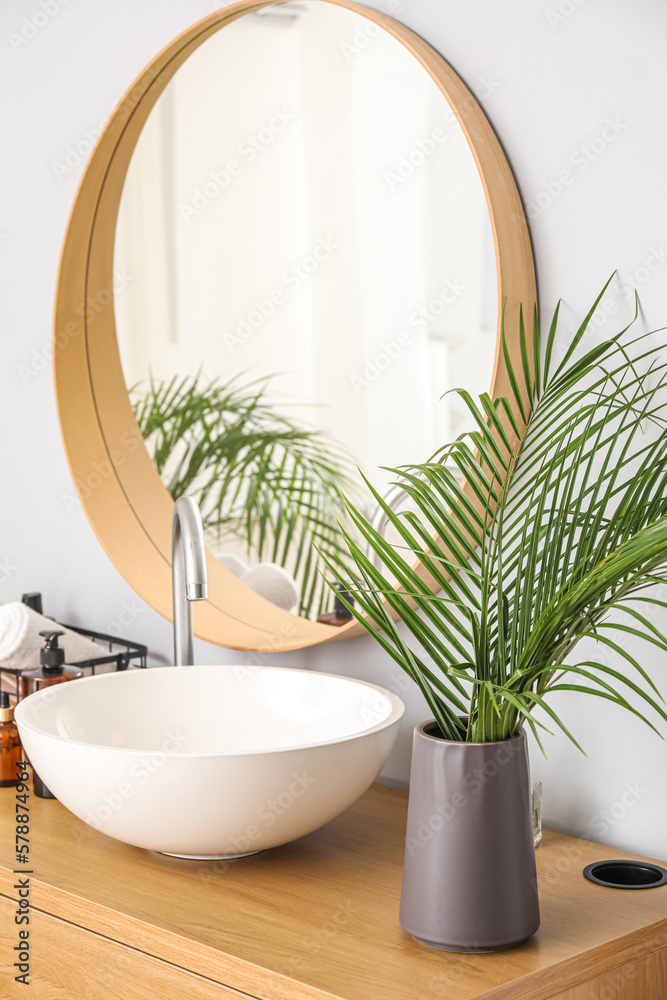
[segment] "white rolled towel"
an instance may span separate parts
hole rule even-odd
[[[240,559],[231,553],[222,553],[216,556],[219,562],[245,585],[265,599],[286,611],[295,611],[299,604],[300,596],[296,582],[290,573],[279,565],[269,562],[265,562],[250,568]]]
[[[240,577],[240,582],[270,602],[286,611],[294,611],[299,602],[299,591],[293,578],[288,571],[274,563],[261,563],[250,569]]]
[[[66,633],[59,638],[59,643],[64,647],[66,663],[74,663],[105,655],[106,650],[86,637],[62,627],[54,621],[39,614],[23,603],[15,602],[0,606],[0,666],[11,669],[26,670],[40,668],[40,652],[45,640],[38,634],[42,630],[61,630]]]

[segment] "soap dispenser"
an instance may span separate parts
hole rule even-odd
[[[339,592],[334,599],[334,611],[322,614],[317,619],[319,623],[340,627],[349,623],[354,616],[347,606],[343,602],[342,598],[350,604],[354,606],[354,599],[350,593],[345,589],[343,584],[337,583],[334,588]]]
[[[83,677],[83,670],[64,666],[65,652],[58,642],[58,638],[66,633],[62,631],[52,630],[46,630],[39,633],[46,640],[40,652],[41,668],[21,673],[21,697],[24,698],[33,693],[44,688]],[[34,791],[38,797],[49,798],[55,798],[40,779],[35,770],[33,774]]]
[[[14,720],[13,708],[10,706],[9,693],[3,690],[0,694],[0,787],[17,785],[19,781],[17,765],[22,759],[22,750],[18,730]]]
[[[24,698],[36,691],[52,685],[78,679],[84,676],[83,671],[79,669],[65,666],[65,650],[58,642],[58,638],[66,633],[62,631],[52,630],[45,630],[38,634],[46,639],[40,653],[41,668],[21,673],[21,697]]]

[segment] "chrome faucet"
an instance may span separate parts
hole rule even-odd
[[[172,572],[174,651],[174,662],[176,666],[193,665],[193,630],[191,602],[207,599],[207,579],[203,530],[200,512],[194,498],[183,496],[176,501],[172,524]]]

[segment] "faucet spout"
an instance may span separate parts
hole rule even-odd
[[[193,645],[192,601],[205,600],[207,596],[207,579],[203,530],[200,512],[194,498],[183,496],[176,501],[172,524],[172,571],[174,650],[174,662],[177,666],[192,665],[194,660]]]

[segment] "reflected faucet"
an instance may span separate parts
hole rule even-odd
[[[396,512],[402,502],[410,499],[410,495],[400,482],[394,482],[383,496],[383,500],[392,511]],[[383,509],[378,503],[370,519],[371,526],[384,538],[390,521]],[[463,484],[464,476],[460,469],[451,459],[447,459],[443,465],[452,473],[459,485]],[[367,542],[366,551],[367,558],[371,560],[376,569],[383,570],[383,563],[380,555],[372,550],[370,542]]]
[[[401,502],[408,498],[409,494],[399,483],[394,483],[384,495],[383,498],[390,509],[395,510]],[[373,513],[371,519],[371,527],[377,531],[384,539],[388,525],[388,519],[382,507],[378,504]],[[376,569],[383,570],[383,563],[380,555],[373,551],[368,541],[366,555],[373,563]]]
[[[207,599],[207,579],[203,530],[200,512],[194,498],[183,496],[176,501],[172,524],[172,572],[174,651],[175,666],[192,665],[194,660],[192,611],[190,602]]]

